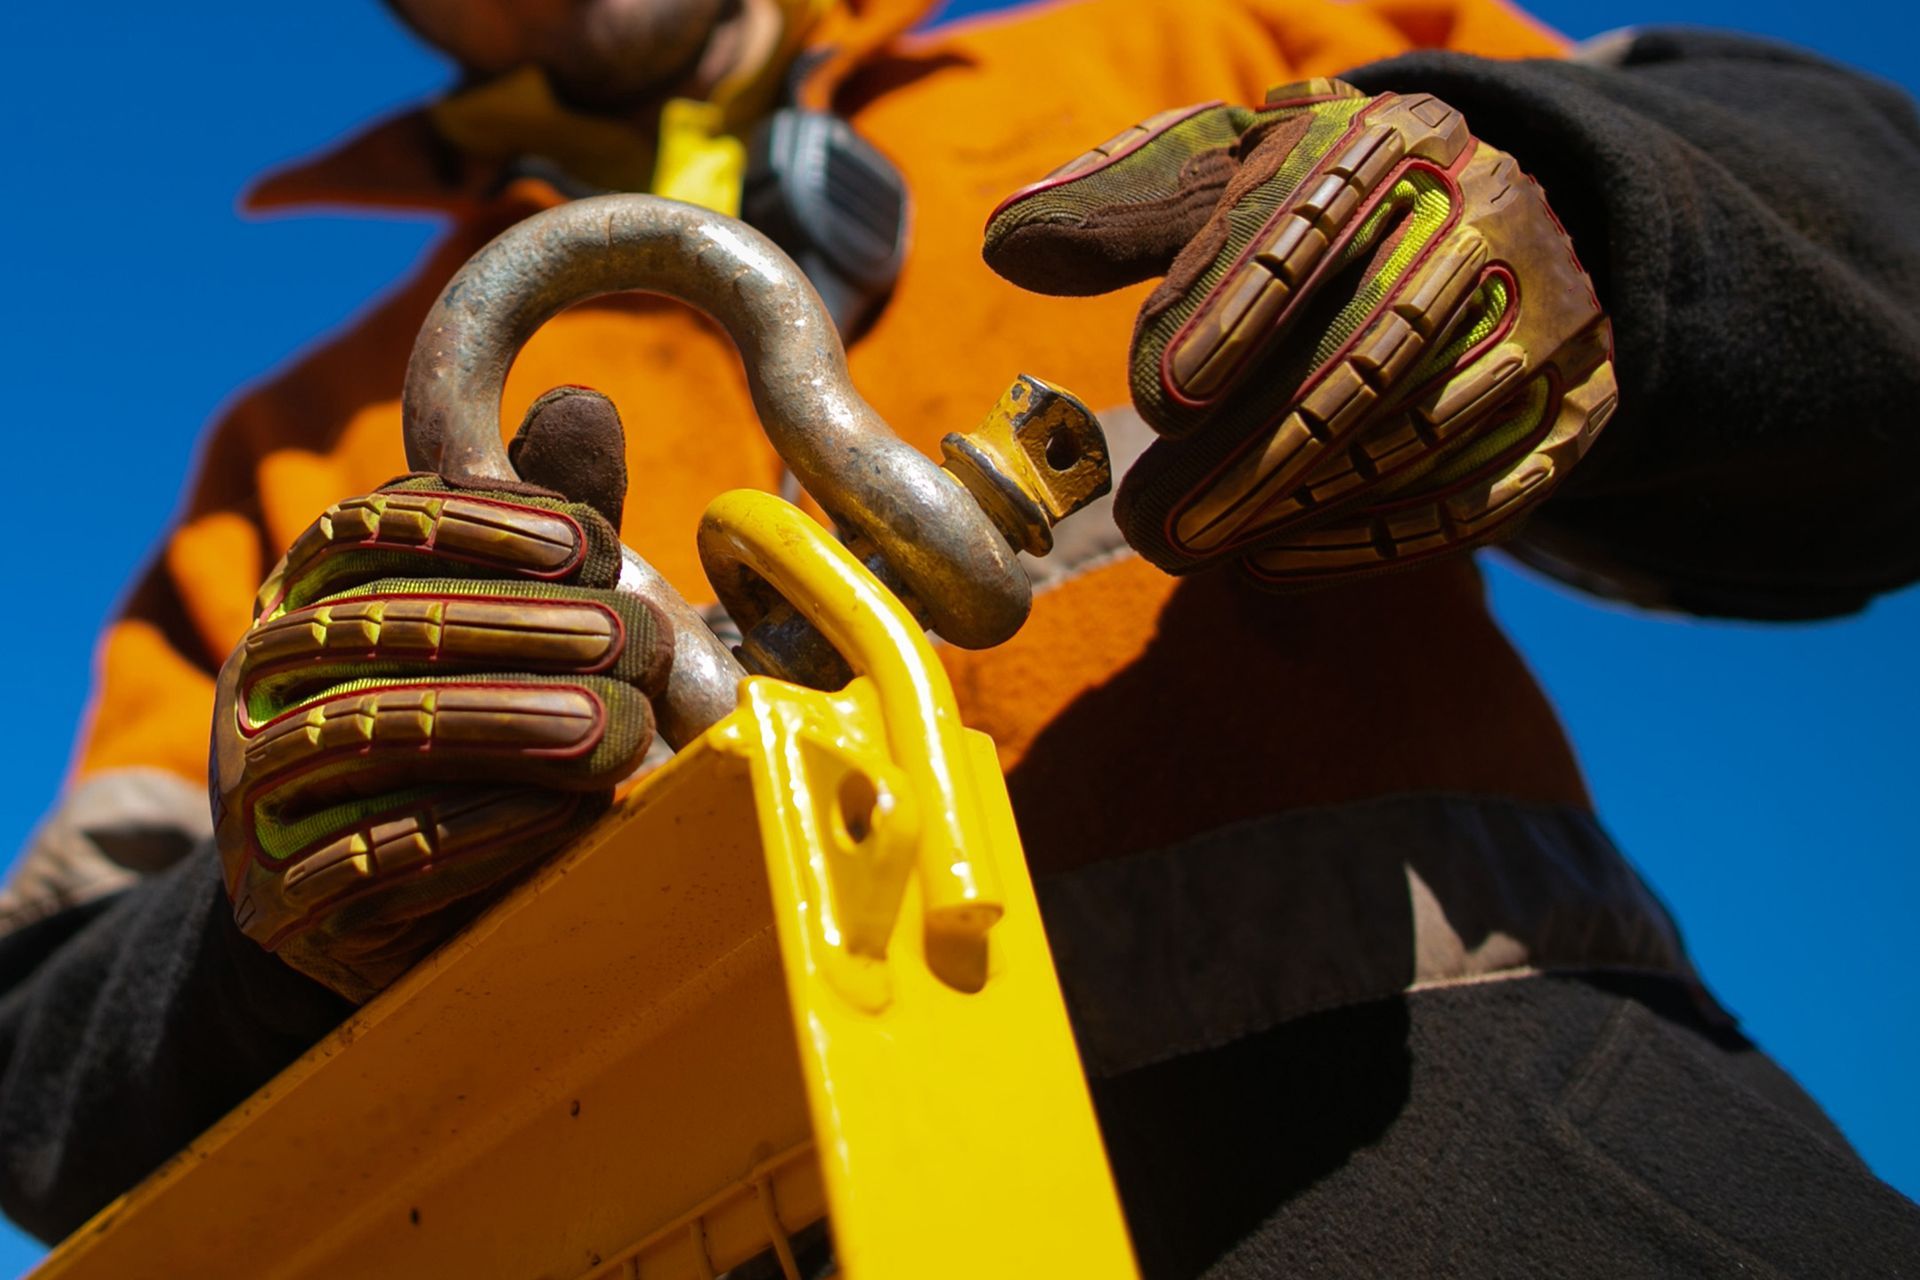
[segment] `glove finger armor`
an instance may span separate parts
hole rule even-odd
[[[259,593],[257,622],[219,675],[212,775],[216,826],[238,924],[290,963],[353,999],[366,1000],[453,929],[500,883],[573,837],[607,807],[614,786],[639,763],[654,735],[650,698],[663,688],[671,660],[670,634],[650,602],[616,591],[621,555],[614,525],[596,508],[529,487],[511,492],[461,490],[434,476],[412,476],[329,508],[295,543]],[[535,404],[565,403],[570,432],[590,432],[599,409],[571,390]]]
[[[1258,112],[1211,104],[1145,121],[1008,200],[988,224],[987,260],[1015,282],[1062,293],[1101,291],[1167,261],[1166,278],[1141,307],[1130,366],[1135,406],[1161,436],[1121,484],[1115,515],[1132,545],[1172,573],[1238,560],[1275,585],[1378,571],[1505,536],[1584,451],[1614,409],[1610,330],[1572,248],[1538,188],[1506,154],[1476,141],[1459,113],[1430,95],[1366,97],[1340,81],[1318,80],[1274,90]],[[1194,228],[1193,200],[1215,197],[1213,214]],[[1111,243],[1157,219],[1131,252]],[[1176,231],[1189,237],[1169,259],[1163,239]],[[1090,289],[1046,277],[1077,272]]]

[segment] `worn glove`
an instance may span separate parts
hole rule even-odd
[[[295,543],[259,592],[255,623],[220,673],[212,741],[212,788],[217,838],[238,926],[291,965],[357,1002],[370,998],[464,923],[507,881],[575,834],[607,807],[614,785],[637,766],[653,737],[650,697],[662,689],[671,659],[670,633],[650,603],[613,591],[622,563],[616,527],[625,480],[619,420],[603,396],[570,387],[541,397],[514,442],[513,460],[528,484],[510,492],[458,488],[440,476],[414,475],[330,508]],[[560,479],[578,502],[538,485]]]
[[[1317,80],[1274,90],[1260,110],[1213,104],[1158,115],[1112,138],[1002,203],[985,229],[985,260],[1008,280],[1043,293],[1091,295],[1164,274],[1140,311],[1132,344],[1131,379],[1136,408],[1161,435],[1123,481],[1115,513],[1128,539],[1147,559],[1176,574],[1241,556],[1258,577],[1293,584],[1379,571],[1503,537],[1585,451],[1616,405],[1610,327],[1543,193],[1510,156],[1473,138],[1460,114],[1429,95],[1367,97],[1339,80]]]

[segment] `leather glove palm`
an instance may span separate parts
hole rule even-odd
[[[414,475],[328,509],[295,543],[258,594],[255,624],[223,667],[217,687],[212,774],[216,834],[238,925],[293,966],[357,1002],[370,998],[472,916],[498,886],[569,838],[605,809],[615,784],[637,767],[654,733],[649,697],[662,689],[670,662],[670,635],[650,603],[613,590],[622,562],[616,527],[624,484],[619,420],[603,397],[570,389],[541,398],[514,445],[521,474],[535,480],[541,458],[602,458],[592,506],[531,485],[513,493],[456,488],[438,476]]]
[[[1505,536],[1586,449],[1616,404],[1609,325],[1545,196],[1508,155],[1474,139],[1459,114],[1429,95],[1367,97],[1340,81],[1318,80],[1274,90],[1260,110],[1212,104],[1158,115],[1090,151],[1004,202],[986,227],[985,258],[1003,277],[1037,291],[1084,296],[1165,275],[1140,312],[1132,344],[1131,385],[1137,409],[1162,437],[1137,462],[1119,491],[1115,513],[1129,541],[1151,561],[1176,574],[1243,556],[1257,577],[1292,584],[1379,571]]]

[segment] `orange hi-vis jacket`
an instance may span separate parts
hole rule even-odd
[[[1177,581],[1123,554],[1041,593],[1025,631],[991,653],[944,650],[966,719],[998,742],[1032,858],[1044,870],[1156,846],[1245,816],[1400,792],[1443,790],[1585,805],[1579,773],[1547,702],[1487,614],[1471,560],[1303,596],[1266,596],[1229,573]],[[849,351],[855,384],[905,439],[934,454],[944,433],[971,428],[1018,371],[1073,389],[1096,411],[1127,402],[1127,343],[1141,289],[1090,300],[1034,297],[998,279],[980,261],[979,232],[999,199],[1124,126],[1166,108],[1214,98],[1257,103],[1269,87],[1429,46],[1496,56],[1555,55],[1563,42],[1497,0],[1096,0],[1017,11],[917,35],[901,35],[920,5],[874,1],[833,11],[815,40],[836,52],[810,76],[803,97],[839,111],[902,170],[910,195],[911,247],[891,301]],[[215,670],[248,626],[254,589],[279,554],[325,506],[404,472],[398,396],[417,325],[450,275],[496,232],[562,197],[530,178],[499,186],[476,160],[451,174],[426,112],[412,112],[265,181],[252,198],[257,209],[320,204],[444,211],[449,228],[423,266],[355,323],[240,400],[213,429],[178,525],[100,648],[97,694],[78,760],[81,776],[150,765],[203,781]],[[627,296],[577,307],[550,322],[523,351],[510,378],[502,417],[511,428],[534,396],[557,383],[585,383],[611,394],[627,425],[630,480],[623,536],[696,604],[712,599],[695,559],[694,530],[705,503],[728,487],[778,488],[782,472],[748,401],[738,355],[711,323],[663,299]]]

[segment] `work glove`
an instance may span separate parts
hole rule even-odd
[[[1604,425],[1617,403],[1609,324],[1544,194],[1510,156],[1474,138],[1460,114],[1429,95],[1368,97],[1337,79],[1276,88],[1259,110],[1216,104],[1159,114],[1098,146],[1006,200],[988,221],[983,252],[992,269],[1021,286],[1056,295],[1094,295],[1163,274],[1139,313],[1130,352],[1134,404],[1160,437],[1130,470],[1117,494],[1116,517],[1132,546],[1174,574],[1241,557],[1257,577],[1285,586],[1378,572],[1504,537],[1552,489]]]
[[[614,786],[638,766],[654,734],[650,699],[665,687],[672,635],[651,603],[613,590],[622,570],[617,526],[625,484],[621,427],[611,404],[596,393],[565,387],[536,401],[509,453],[527,485],[482,489],[419,473],[329,508],[294,544],[258,594],[255,622],[219,674],[212,740],[212,792],[216,835],[237,925],[294,967],[356,1002],[370,998],[467,921],[516,875],[567,841],[607,808]]]

